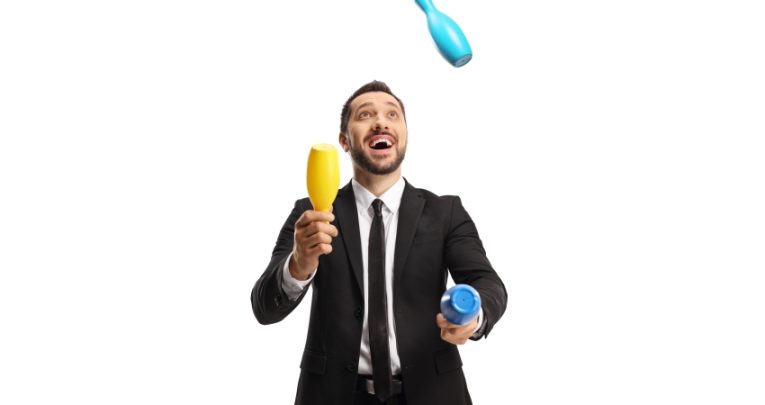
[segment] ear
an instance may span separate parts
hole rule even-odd
[[[345,152],[349,152],[350,146],[346,134],[342,132],[339,132],[339,137],[338,139],[340,144]]]

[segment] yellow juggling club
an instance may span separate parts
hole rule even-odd
[[[312,146],[309,154],[307,168],[307,189],[310,200],[315,210],[325,212],[330,212],[332,204],[336,197],[340,181],[338,152],[334,146],[327,144],[318,144]]]

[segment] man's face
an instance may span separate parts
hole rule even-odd
[[[392,173],[398,169],[405,156],[407,140],[407,129],[404,117],[399,104],[394,97],[384,92],[368,92],[360,95],[351,102],[347,134],[340,134],[340,143],[346,152],[350,151],[354,164],[373,174],[382,175]]]

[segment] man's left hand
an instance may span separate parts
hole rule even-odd
[[[436,319],[438,327],[441,329],[441,338],[447,342],[457,345],[461,345],[467,342],[467,341],[473,334],[478,327],[477,318],[464,325],[458,325],[450,323],[446,320],[442,313],[438,313]]]

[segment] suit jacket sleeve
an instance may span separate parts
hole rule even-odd
[[[483,313],[485,320],[476,339],[487,336],[505,311],[507,303],[507,293],[504,285],[496,272],[492,267],[488,259],[474,223],[463,206],[459,197],[455,197],[452,206],[451,219],[446,240],[445,261],[455,283],[469,284],[477,290],[481,298]]]
[[[283,267],[293,248],[294,236],[294,224],[303,212],[311,208],[310,203],[307,199],[297,200],[292,211],[281,229],[275,245],[270,263],[256,283],[251,293],[251,301],[254,314],[257,320],[262,324],[270,324],[278,322],[285,318],[302,300],[308,289],[307,285],[300,297],[291,301],[282,288]]]

